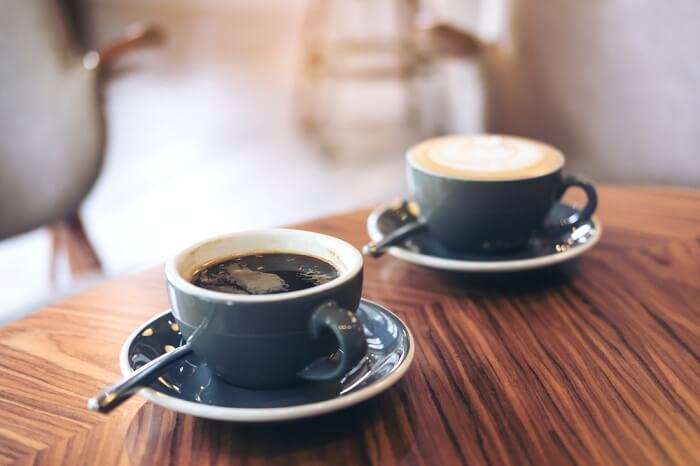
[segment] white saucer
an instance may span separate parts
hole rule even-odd
[[[437,269],[453,271],[487,273],[520,271],[550,266],[571,260],[590,249],[600,240],[602,228],[598,219],[594,217],[589,221],[581,224],[559,236],[533,237],[525,248],[516,252],[504,254],[467,254],[450,251],[436,241],[428,231],[422,231],[395,246],[388,247],[386,252],[390,255],[410,263]],[[407,223],[417,219],[410,211],[406,202],[401,200],[380,205],[372,211],[367,221],[367,231],[372,241],[379,241],[385,235]],[[561,218],[567,218],[576,212],[576,208],[559,202],[552,210],[546,223],[556,225]]]

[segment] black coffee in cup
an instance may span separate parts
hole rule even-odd
[[[320,259],[306,255],[290,253],[259,253],[235,257],[208,265],[194,275],[192,282],[196,286],[210,290],[237,294],[260,295],[281,293],[302,290],[324,284],[338,277],[339,273],[337,269],[330,264]]]

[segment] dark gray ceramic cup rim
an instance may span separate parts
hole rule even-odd
[[[233,304],[237,302],[260,303],[285,301],[310,296],[333,289],[350,280],[362,271],[363,263],[362,255],[355,247],[340,239],[327,235],[308,231],[289,229],[264,229],[237,232],[206,239],[185,249],[166,262],[165,269],[166,278],[170,285],[184,293],[212,302]],[[204,265],[236,256],[266,252],[291,253],[309,255],[323,260],[334,266],[340,272],[338,277],[324,284],[307,289],[283,293],[262,295],[240,295],[209,290],[195,286],[189,280]]]
[[[551,145],[537,140],[511,135],[487,134],[487,136],[498,136],[510,139],[516,139],[537,144],[546,146],[559,155],[560,162],[550,170],[536,176],[514,177],[508,177],[488,179],[476,178],[471,178],[467,176],[459,176],[435,172],[421,166],[412,159],[412,155],[415,151],[417,147],[434,139],[439,139],[466,135],[456,135],[447,135],[423,141],[411,147],[406,151],[405,156],[406,164],[413,169],[434,177],[466,182],[500,183],[512,181],[519,181],[544,177],[561,170],[564,166],[566,161],[565,157],[562,151]]]

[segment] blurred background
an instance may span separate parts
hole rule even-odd
[[[695,0],[598,0],[586,3],[571,0],[289,0],[0,0],[0,324],[12,320],[51,300],[107,277],[158,263],[177,250],[205,237],[232,230],[283,225],[395,198],[404,192],[403,151],[413,143],[441,133],[490,131],[531,136],[559,146],[567,154],[570,170],[602,183],[700,185],[700,163],[697,156],[700,100],[700,4]]]

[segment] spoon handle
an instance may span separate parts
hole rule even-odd
[[[424,229],[426,225],[422,220],[415,220],[400,227],[384,236],[383,238],[378,241],[371,242],[365,245],[362,250],[363,254],[371,256],[376,258],[381,256],[386,248]]]
[[[88,400],[87,405],[88,409],[103,413],[107,413],[128,399],[140,388],[149,385],[171,365],[191,353],[192,351],[190,344],[185,344],[177,348],[154,359],[137,370],[127,377],[113,385],[103,390],[93,397]]]

